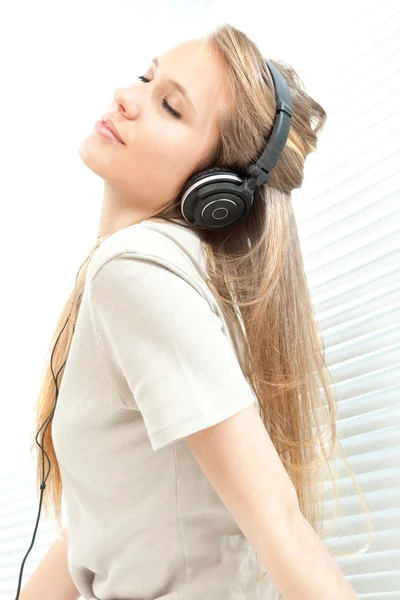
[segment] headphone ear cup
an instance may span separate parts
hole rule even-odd
[[[230,168],[222,167],[211,167],[200,172],[196,173],[189,178],[184,185],[181,192],[181,198],[185,194],[188,189],[196,182],[203,178],[212,174],[212,173],[231,172]]]
[[[236,188],[241,188],[244,178],[229,167],[211,167],[191,176],[184,185],[180,196],[181,206],[181,212],[186,221],[193,226],[208,229],[213,229],[225,226],[229,223],[233,223],[242,218],[247,211],[247,203],[241,195],[235,192]]]

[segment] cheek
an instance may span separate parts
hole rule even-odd
[[[165,125],[165,123],[147,131],[136,148],[133,148],[133,152],[138,154],[139,161],[145,169],[154,173],[155,168],[164,180],[170,178],[175,180],[184,177],[190,170],[193,164],[197,161],[199,150],[199,142],[189,128],[179,124]]]

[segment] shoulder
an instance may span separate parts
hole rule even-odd
[[[187,289],[187,284],[212,304],[213,300],[205,281],[205,264],[203,250],[200,238],[193,229],[182,227],[175,223],[149,220],[134,224],[118,231],[105,240],[94,254],[88,268],[87,279],[91,294],[105,298],[115,297],[124,293],[130,294],[134,289],[136,298],[139,294],[145,300],[145,294],[152,296],[158,292],[172,291],[173,287],[181,296],[190,293]]]
[[[129,264],[131,269],[135,269],[135,264],[139,265],[140,261],[146,261],[160,264],[166,267],[170,266],[173,270],[185,272],[194,276],[204,277],[205,267],[203,250],[200,238],[193,229],[184,227],[179,224],[153,219],[126,227],[109,236],[96,250],[88,266],[87,281],[92,282],[108,262],[113,261],[107,270],[111,270],[116,262],[120,262],[121,255],[129,254],[131,258]]]

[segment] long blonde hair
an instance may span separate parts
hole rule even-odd
[[[336,418],[336,399],[332,379],[326,364],[324,342],[315,314],[307,282],[290,192],[302,185],[306,156],[317,149],[317,138],[328,117],[322,106],[307,94],[295,70],[283,61],[272,60],[285,79],[291,91],[293,112],[288,140],[268,183],[256,188],[252,212],[245,222],[216,231],[198,230],[207,258],[207,281],[223,311],[243,373],[258,398],[263,422],[295,487],[301,511],[322,540],[330,529],[323,527],[326,471],[329,471],[335,493],[335,517],[339,499],[335,472],[330,464],[334,451],[341,455],[357,489],[369,518],[369,543],[355,553],[340,553],[330,549],[332,555],[351,556],[370,549],[373,528],[369,510],[362,491],[344,453],[337,431]],[[258,158],[264,148],[275,117],[275,91],[270,72],[257,46],[245,33],[226,23],[209,30],[202,42],[217,53],[225,65],[232,105],[221,119],[219,143],[197,168],[195,172],[211,166],[229,166],[240,171]],[[79,270],[75,285],[60,315],[45,361],[45,368],[35,414],[35,434],[53,410],[56,390],[49,361],[50,350],[61,332],[52,360],[54,374],[58,373],[58,388],[62,381],[62,370],[67,359],[83,292],[87,268],[93,253],[108,236],[97,239]],[[51,437],[51,420],[42,444],[52,464],[43,504],[48,517],[52,507],[57,523],[61,526],[62,481]],[[165,220],[182,219],[178,197],[152,216]],[[40,450],[37,457],[37,474],[38,488],[44,474]],[[32,435],[31,450],[35,443]]]

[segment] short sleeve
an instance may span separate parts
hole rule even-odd
[[[256,399],[241,369],[230,340],[224,333],[221,319],[212,309],[207,299],[196,286],[190,283],[190,277],[182,276],[167,266],[149,259],[139,258],[133,253],[126,252],[111,259],[100,268],[91,282],[91,302],[98,330],[111,344],[136,404],[142,415],[153,450],[157,450],[192,433],[221,422],[254,403]]]

